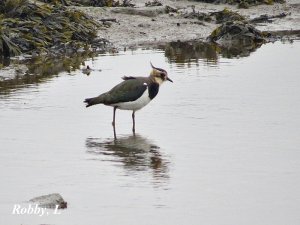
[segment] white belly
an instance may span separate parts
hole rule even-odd
[[[125,102],[113,104],[110,106],[116,106],[119,108],[117,109],[127,110],[131,110],[136,111],[142,108],[148,104],[151,100],[149,97],[148,90],[148,88],[143,94],[141,97],[134,101],[129,102]]]

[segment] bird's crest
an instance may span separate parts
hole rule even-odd
[[[157,70],[161,72],[167,73],[164,69],[158,68],[153,66],[152,62],[150,62],[150,64],[152,68],[152,69]]]
[[[122,79],[125,80],[136,79],[136,77],[130,76],[123,76]]]

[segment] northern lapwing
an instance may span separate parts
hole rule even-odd
[[[93,98],[89,98],[85,99],[86,107],[98,104],[102,104],[113,107],[113,121],[112,123],[115,137],[116,137],[115,126],[115,115],[116,109],[127,110],[132,110],[132,115],[133,125],[132,130],[135,134],[135,111],[139,110],[148,104],[158,93],[160,85],[165,81],[173,82],[168,76],[167,72],[163,69],[154,67],[150,62],[152,69],[151,74],[147,77],[139,77],[125,76],[121,79],[125,80],[111,89],[111,90]]]

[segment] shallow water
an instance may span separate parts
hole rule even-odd
[[[59,225],[106,224],[232,224],[267,225],[298,224],[300,220],[299,208],[300,202],[300,93],[299,58],[300,42],[286,44],[278,43],[263,46],[248,57],[230,59],[217,55],[211,58],[192,57],[187,59],[178,52],[171,57],[163,51],[141,50],[102,55],[85,63],[97,70],[87,76],[78,71],[60,75],[36,84],[30,84],[0,96],[0,120],[1,128],[0,175],[1,179],[0,198],[0,224],[55,224]],[[127,111],[117,111],[117,140],[113,140],[112,119],[112,107],[97,106],[86,109],[82,101],[87,97],[93,97],[109,89],[120,81],[122,75],[146,76],[150,71],[149,60],[155,65],[166,69],[174,83],[167,83],[162,86],[158,95],[151,103],[136,114],[136,137],[131,134],[131,113]],[[68,208],[57,215],[50,211],[49,215],[12,215],[14,204],[28,205],[28,200],[35,196],[59,192],[68,203]]]

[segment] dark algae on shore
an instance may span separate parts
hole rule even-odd
[[[70,51],[86,47],[90,44],[92,44],[97,35],[97,29],[100,25],[95,21],[82,12],[72,9],[67,8],[62,5],[55,5],[40,3],[33,3],[28,0],[0,0],[0,57],[2,58],[15,56],[22,53],[31,54],[38,54],[59,51]]]
[[[131,3],[131,0],[124,0],[120,1],[112,0],[40,0],[40,1],[49,3],[54,4],[61,4],[67,6],[71,5],[78,6],[85,6],[104,7],[131,7],[135,5]]]
[[[283,0],[195,0],[195,1],[208,3],[221,4],[227,4],[238,5],[239,8],[248,8],[252,6],[264,4],[271,5],[275,3],[284,3],[287,1]]]

